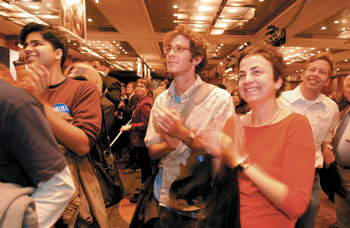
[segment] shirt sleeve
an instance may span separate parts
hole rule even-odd
[[[328,129],[327,134],[323,142],[330,142],[332,141],[333,133],[335,129],[336,125],[338,121],[339,111],[338,107],[335,104],[332,108],[331,106],[332,111],[331,120],[331,127]]]
[[[75,104],[71,114],[73,118],[73,125],[77,127],[83,131],[88,136],[89,140],[89,144],[90,148],[95,144],[96,139],[100,132],[102,121],[102,116],[100,98],[99,94],[95,86],[89,82],[85,82],[83,86],[79,87],[78,91],[77,91]]]
[[[291,219],[296,219],[304,213],[308,205],[310,200],[315,172],[315,152],[316,150],[313,137],[312,130],[307,118],[298,114],[297,117],[289,126],[285,149],[285,154],[283,162],[283,167],[282,180],[289,188],[287,196],[284,202],[276,208],[282,211]]]
[[[44,227],[51,227],[57,220],[61,215],[64,210],[70,201],[75,189],[71,175],[68,165],[62,171],[56,174],[50,179],[45,182],[40,182],[37,188],[31,196],[34,200],[36,205],[36,210],[38,217],[39,228]]]
[[[56,140],[53,135],[43,111],[42,107],[37,104],[32,103],[28,103],[15,111],[7,118],[5,128],[9,147],[8,150],[10,151],[13,158],[19,165],[35,186],[40,182],[50,178],[55,174],[61,171],[67,164],[65,159],[58,149]]]

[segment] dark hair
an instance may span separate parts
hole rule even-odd
[[[217,86],[222,89],[226,90],[226,86],[223,84],[218,84]]]
[[[141,78],[136,81],[136,84],[139,83],[140,83],[146,86],[147,89],[149,90],[148,95],[148,96],[152,97],[152,94],[153,86],[150,80],[148,80],[144,78]]]
[[[249,46],[243,50],[237,61],[238,70],[240,66],[240,63],[244,58],[256,55],[259,55],[263,57],[268,61],[271,63],[273,70],[274,76],[273,78],[276,83],[281,77],[282,79],[282,85],[280,89],[276,90],[276,97],[278,97],[283,90],[285,86],[286,79],[287,73],[287,66],[284,60],[282,55],[278,50],[278,49],[272,46],[262,43],[260,43],[255,45]]]
[[[183,25],[179,25],[172,31],[167,33],[164,38],[163,44],[164,48],[169,46],[171,42],[176,36],[181,35],[187,38],[190,42],[190,51],[192,55],[192,60],[197,57],[202,57],[202,61],[196,66],[195,71],[198,75],[199,74],[203,71],[206,66],[208,60],[207,59],[207,46],[206,42],[202,36],[198,33],[193,31],[187,27]]]
[[[32,22],[27,24],[22,28],[22,29],[20,33],[20,39],[22,44],[24,44],[26,39],[29,34],[33,32],[37,32],[41,34],[44,39],[52,44],[55,50],[59,49],[63,50],[62,51],[61,65],[62,67],[66,59],[68,51],[68,42],[66,37],[63,32],[62,32],[56,28],[49,26]]]
[[[317,54],[313,56],[312,56],[307,60],[305,64],[304,71],[306,70],[309,64],[315,61],[319,60],[323,60],[327,61],[330,67],[329,77],[331,77],[332,73],[334,69],[334,59],[332,55],[328,52],[322,52]]]

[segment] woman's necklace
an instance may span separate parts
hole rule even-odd
[[[249,124],[250,127],[259,127],[264,126],[269,124],[275,120],[279,114],[281,110],[279,107],[278,110],[272,118],[268,121],[262,124],[258,125],[253,125],[251,121],[252,117],[252,114],[250,115]]]

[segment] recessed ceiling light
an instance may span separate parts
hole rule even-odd
[[[88,22],[92,22],[93,20],[90,18],[88,18]]]
[[[212,10],[212,7],[204,5],[200,5],[199,7],[198,5],[198,11],[203,12],[207,12]]]
[[[219,45],[224,46],[224,44],[222,43]]]
[[[326,30],[326,27],[324,26],[320,28],[323,30]]]
[[[177,9],[178,7],[178,5],[173,5],[173,8]]]
[[[333,22],[336,24],[338,24],[340,22],[337,20]]]
[[[259,0],[259,2],[263,2],[265,0]]]
[[[96,3],[99,4],[99,0],[95,0]]]
[[[37,5],[29,5],[28,7],[32,9],[39,9],[41,8]]]
[[[327,51],[329,51],[329,48],[324,49]]]
[[[238,12],[238,9],[234,8],[230,9],[227,11],[230,13],[234,13]]]

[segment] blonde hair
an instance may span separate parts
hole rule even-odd
[[[80,62],[76,63],[74,63],[67,67],[64,72],[64,77],[68,77],[68,76],[71,72],[73,68],[77,68],[84,69],[84,72],[80,75],[78,76],[82,76],[85,77],[85,78],[96,86],[101,97],[102,95],[102,79],[100,75],[96,69],[95,69],[90,65],[86,63]]]

